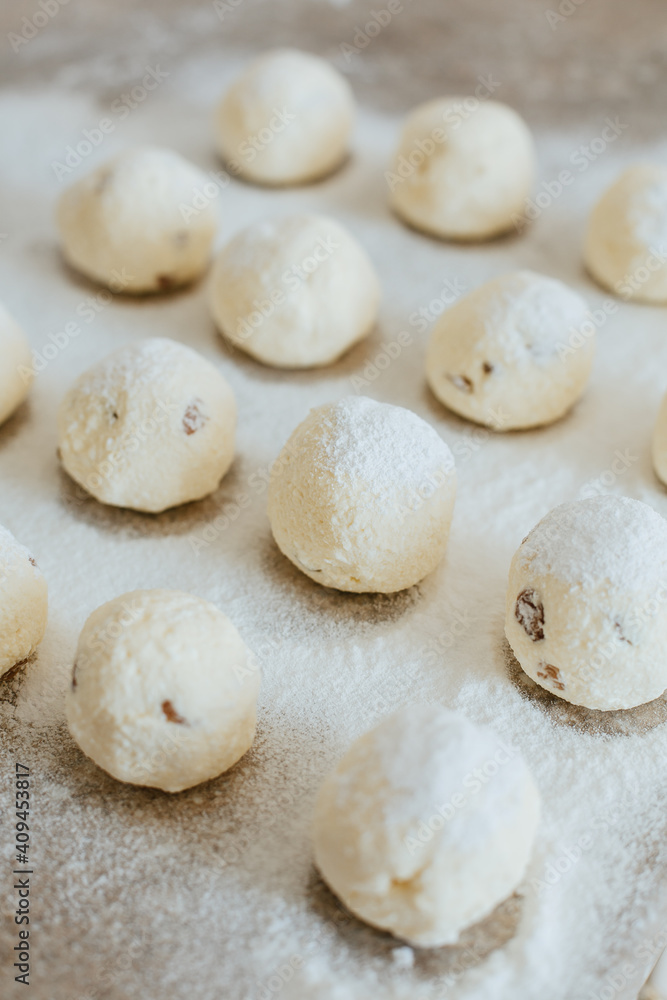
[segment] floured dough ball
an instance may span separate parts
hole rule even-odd
[[[426,376],[431,389],[440,401],[462,416],[500,431],[544,425],[564,415],[582,395],[591,372],[595,350],[595,327],[588,315],[585,301],[561,282],[529,271],[522,271],[502,276],[486,283],[449,308],[440,318],[432,331],[426,359]]]
[[[658,165],[643,164],[630,167],[604,193],[591,213],[585,239],[584,256],[586,267],[599,284],[625,299],[656,303],[667,303],[667,168]]]
[[[293,49],[276,49],[263,54],[250,63],[227,91],[218,108],[216,120],[216,138],[219,152],[231,171],[259,184],[286,185],[311,182],[333,171],[346,158],[350,134],[354,123],[355,105],[352,91],[346,79],[323,59]]]
[[[379,282],[372,263],[363,248],[340,224],[324,216],[296,215],[276,220],[259,222],[243,230],[223,249],[214,266],[210,288],[211,311],[218,327],[233,344],[268,365],[293,368],[314,367],[329,364],[370,332],[376,320],[380,293]]]
[[[129,149],[81,179],[64,192],[59,202],[57,216],[65,259],[77,270],[117,292],[138,293],[165,291],[188,283],[199,277],[207,268],[218,222],[217,200],[203,196],[202,191],[211,183],[205,174],[173,151],[147,146]]]
[[[655,699],[667,688],[667,524],[654,510],[642,502],[618,496],[603,496],[566,503],[552,510],[529,534],[512,559],[506,605],[506,636],[524,671],[538,684],[571,703],[601,710],[628,709]]]
[[[169,339],[154,338],[120,349],[82,374],[64,398],[59,411],[59,445],[62,464],[71,477],[103,503],[149,512],[158,512],[205,496],[214,491],[233,460],[236,418],[234,393],[220,371],[194,351]]]
[[[260,682],[259,670],[233,623],[212,603],[177,590],[141,590],[122,595],[98,608],[87,620],[80,635],[66,707],[69,730],[85,754],[118,780],[177,792],[220,775],[238,761],[253,743],[256,720],[256,704]]]
[[[486,240],[512,229],[517,217],[521,217],[532,188],[536,167],[534,144],[529,128],[515,111],[502,103],[454,97],[431,100],[413,110],[406,121],[392,167],[385,175],[390,188],[391,205],[403,219],[416,228],[439,237],[460,240]]]
[[[48,604],[46,582],[29,551],[5,528],[0,525],[0,677],[16,665],[24,661],[35,651],[42,639],[46,628]]]
[[[408,409],[353,396],[314,409],[292,434],[272,468],[268,499],[269,518],[277,546],[299,569],[318,583],[344,591],[393,593],[413,585],[435,569],[446,549],[456,492],[456,477],[452,452],[430,425]]]
[[[0,302],[0,425],[14,412],[27,396],[34,377],[33,361],[29,342],[24,332],[12,318],[4,306]]]
[[[486,916],[517,887],[526,872],[539,819],[539,794],[518,749],[497,739],[491,731],[435,704],[405,706],[355,742],[325,781],[317,799],[314,824],[315,861],[326,882],[352,912],[365,921],[422,948],[456,943],[462,930]]]

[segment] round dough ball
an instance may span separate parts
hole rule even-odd
[[[169,339],[153,338],[120,349],[82,374],[65,396],[59,411],[59,447],[62,464],[71,477],[103,503],[154,513],[206,496],[215,490],[233,460],[236,418],[234,393],[221,372],[194,351]]]
[[[591,212],[585,239],[584,258],[587,269],[598,283],[624,299],[655,303],[667,303],[667,249],[664,244],[667,230],[667,169],[659,165],[641,164],[627,169],[604,193]]]
[[[318,583],[344,591],[393,593],[412,586],[435,569],[446,549],[456,492],[456,477],[452,453],[433,428],[410,410],[362,397],[351,396],[317,408],[295,429],[272,468],[268,498],[268,513],[277,547],[302,571]]]
[[[253,743],[256,721],[256,704],[260,682],[259,670],[232,621],[212,603],[181,591],[165,590],[139,590],[122,595],[98,608],[87,620],[80,635],[66,707],[69,730],[85,754],[116,779],[174,793],[218,776],[238,761]]]
[[[29,342],[24,332],[12,318],[4,306],[0,302],[0,425],[14,412],[27,396],[34,377],[33,359]]]
[[[265,364],[289,368],[306,368],[329,364],[370,332],[376,322],[380,291],[379,281],[372,263],[363,248],[340,224],[325,216],[295,215],[280,219],[256,223],[237,234],[219,255],[214,266],[210,288],[210,304],[213,317],[219,328],[232,343]]]
[[[652,508],[636,500],[610,495],[569,502],[554,509],[531,531],[514,556],[511,566],[506,608],[506,636],[524,671],[538,684],[571,703],[601,710],[627,709],[656,699],[667,687],[667,524]]]
[[[48,607],[47,584],[29,551],[4,527],[0,526],[0,677],[16,665],[28,659],[40,644],[46,628]]]
[[[207,268],[218,223],[217,201],[207,197],[202,190],[211,183],[205,174],[173,151],[147,146],[126,150],[67,189],[58,203],[57,219],[65,258],[72,267],[117,292],[138,293],[165,291],[188,283],[199,277]]]
[[[257,183],[272,185],[302,184],[313,181],[333,171],[346,157],[355,114],[355,104],[352,90],[346,79],[323,59],[293,49],[276,49],[263,54],[248,65],[225,94],[218,108],[216,120],[216,139],[219,152],[231,171]]]
[[[442,238],[473,241],[490,239],[513,228],[516,215],[522,216],[526,200],[531,193],[536,169],[534,143],[528,126],[514,110],[501,103],[485,100],[469,111],[470,99],[453,97],[428,101],[413,110],[406,121],[391,172],[385,175],[390,186],[392,207],[407,222],[418,229]]]
[[[522,271],[501,276],[486,283],[446,310],[433,328],[426,357],[426,376],[431,389],[440,401],[461,416],[501,431],[540,426],[556,420],[566,413],[582,395],[591,372],[595,350],[595,329],[583,299],[561,282],[529,271]]]
[[[355,742],[321,787],[316,805],[313,831],[316,864],[326,882],[352,912],[367,922],[420,947],[434,947],[456,943],[462,930],[483,918],[516,889],[526,871],[539,819],[539,795],[518,749],[499,741],[489,729],[478,726],[438,705],[405,706]]]

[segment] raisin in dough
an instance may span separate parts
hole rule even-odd
[[[4,306],[0,302],[0,425],[13,413],[27,396],[34,377],[33,361],[29,342],[24,332],[13,319]]]
[[[268,512],[274,537],[281,551],[312,580],[343,591],[392,593],[411,586],[435,569],[446,549],[456,492],[456,479],[452,452],[430,425],[407,409],[361,397],[350,397],[317,408],[296,428],[272,468],[268,499]]]
[[[0,676],[28,658],[36,649],[44,636],[47,620],[48,602],[46,582],[29,551],[5,528],[0,525]]]
[[[216,606],[193,595],[174,590],[145,590],[124,594],[98,608],[86,621],[79,640],[66,707],[69,730],[84,753],[115,778],[126,782],[177,792],[217,776],[232,766],[248,750],[254,738],[260,674],[250,652],[232,622]]]
[[[329,364],[370,332],[376,321],[380,293],[379,282],[373,265],[363,248],[340,224],[326,217],[313,215],[296,215],[257,223],[236,235],[217,258],[212,275],[210,289],[211,312],[219,329],[233,344],[264,363],[278,367],[305,368]]]
[[[486,100],[470,110],[470,99],[455,97],[430,100],[413,110],[406,121],[389,178],[392,207],[403,219],[416,228],[439,237],[458,240],[487,240],[513,228],[516,217],[521,217],[532,188],[536,169],[534,143],[528,126],[514,110],[501,103]]]
[[[169,290],[197,279],[207,268],[218,222],[217,200],[202,198],[202,190],[210,183],[207,175],[171,150],[143,146],[126,150],[68,188],[59,201],[57,215],[64,255],[69,264],[87,276],[119,292],[144,293]]]
[[[588,270],[598,283],[624,299],[655,303],[667,303],[667,168],[658,165],[642,164],[630,167],[606,190],[591,212],[585,239],[584,258]]]
[[[59,414],[59,440],[61,461],[68,474],[91,494],[104,503],[154,513],[203,497],[214,491],[233,460],[237,408],[231,388],[220,372],[196,352],[169,339],[153,338],[115,352],[81,375],[62,401]]]
[[[346,157],[350,135],[354,121],[355,107],[352,91],[346,79],[324,60],[310,54],[290,49],[276,49],[261,55],[248,65],[225,94],[218,108],[215,125],[218,150],[232,172],[258,183],[272,185],[302,184],[316,180],[337,168]]]
[[[591,371],[595,349],[594,328],[588,319],[585,300],[561,282],[529,271],[522,271],[501,276],[486,283],[449,308],[440,318],[432,331],[426,357],[426,374],[429,385],[439,400],[461,416],[501,431],[545,425],[563,416],[582,395]]]
[[[552,510],[527,536],[512,560],[506,606],[506,636],[524,671],[541,686],[572,703],[600,710],[628,709],[656,698],[667,688],[667,524],[650,506],[626,497],[604,496],[566,503]]]
[[[422,948],[456,943],[462,930],[486,916],[517,887],[526,872],[539,819],[539,795],[518,749],[499,741],[491,731],[435,704],[405,706],[355,742],[324,783],[317,798],[313,833],[316,863],[326,882],[352,912],[369,923]]]

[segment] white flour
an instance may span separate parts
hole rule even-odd
[[[580,246],[587,210],[626,161],[664,156],[666,149],[633,149],[624,137],[582,175],[521,235],[478,247],[442,244],[405,229],[388,211],[383,172],[400,123],[362,111],[352,160],[340,174],[305,190],[263,190],[232,181],[221,190],[222,239],[268,213],[321,210],[342,220],[370,252],[382,278],[384,296],[379,331],[328,370],[290,374],[270,370],[225,347],[208,316],[204,286],[163,298],[115,300],[86,320],[84,303],[99,291],[65,269],[58,253],[52,206],[62,188],[49,165],[106,113],[83,92],[26,90],[2,95],[0,294],[44,360],[28,405],[0,430],[0,519],[33,553],[50,584],[50,624],[36,663],[0,686],[3,803],[7,804],[16,759],[32,769],[35,906],[32,1000],[71,1000],[80,996],[182,1000],[335,1000],[451,998],[490,1000],[591,1000],[614,979],[614,998],[634,998],[653,957],[667,902],[659,897],[667,872],[667,715],[664,702],[609,718],[568,706],[530,685],[506,659],[502,611],[510,557],[527,532],[555,504],[600,490],[641,498],[667,517],[667,495],[652,475],[649,436],[667,378],[665,310],[625,305],[600,328],[598,357],[590,388],[570,417],[544,430],[497,436],[449,415],[426,391],[423,370],[426,335],[414,312],[425,307],[435,319],[445,286],[470,288],[508,269],[531,268],[568,282],[598,309],[605,297],[582,272]],[[309,836],[311,808],[320,780],[354,738],[406,700],[437,700],[520,746],[543,794],[543,819],[524,891],[453,949],[415,953],[343,914],[314,874]],[[78,633],[91,610],[128,589],[167,586],[199,593],[228,613],[261,661],[264,676],[257,741],[245,760],[219,780],[174,797],[118,784],[79,754],[63,725],[63,702]],[[323,590],[292,567],[271,542],[266,515],[266,469],[309,408],[354,392],[353,376],[364,376],[363,394],[412,409],[431,423],[457,456],[459,492],[447,557],[440,569],[412,591],[388,597],[354,596]],[[87,498],[57,467],[55,413],[62,394],[77,375],[117,347],[153,336],[169,336],[199,350],[226,374],[239,400],[238,459],[213,499],[156,517],[103,507]],[[130,142],[171,145],[208,172],[221,170],[212,152],[210,110],[234,66],[202,59],[173,74],[70,174],[71,181]],[[543,177],[555,177],[568,160],[576,136],[539,135]],[[373,363],[403,330],[412,340],[385,369]],[[0,949],[5,966],[16,940],[9,906],[5,906]],[[5,813],[1,841],[6,873],[13,858]],[[627,456],[626,472],[611,471],[617,450]]]

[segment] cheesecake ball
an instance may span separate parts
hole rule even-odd
[[[122,595],[100,607],[88,617],[80,636],[65,708],[71,734],[85,754],[109,774],[121,781],[177,792],[218,776],[238,761],[253,743],[256,720],[256,704],[260,682],[259,670],[233,623],[214,605],[189,593],[166,590],[139,590]]]
[[[120,349],[82,374],[64,398],[58,416],[60,458],[67,473],[102,503],[154,513],[203,497],[214,491],[233,460],[237,406],[230,385],[214,366],[194,351],[165,338],[153,338]]]
[[[217,200],[204,194],[211,182],[205,174],[173,151],[149,146],[128,149],[82,178],[65,191],[58,204],[57,219],[65,258],[72,267],[116,292],[143,293],[167,291],[197,279],[207,269],[218,222]]]
[[[486,916],[518,887],[527,868],[539,819],[538,791],[517,748],[498,739],[491,731],[435,704],[405,706],[355,742],[323,784],[316,802],[313,834],[316,864],[328,885],[357,917],[418,947],[435,947],[456,943],[463,930]]]
[[[456,479],[452,452],[430,425],[408,409],[353,395],[314,409],[292,434],[271,470],[267,509],[275,541],[282,552],[309,577],[323,585],[345,591],[392,593],[412,586],[436,568],[446,549],[456,492]]]
[[[623,299],[658,304],[667,302],[667,168],[656,164],[638,164],[627,169],[604,193],[591,212],[585,237],[584,258],[588,271],[601,286],[613,292]]]
[[[391,170],[384,174],[390,189],[391,205],[400,217],[417,229],[441,238],[465,241],[487,240],[514,228],[516,216],[521,217],[532,188],[536,169],[534,143],[528,126],[514,110],[501,103],[470,98],[450,97],[429,101],[415,108],[407,118]]]
[[[24,332],[13,319],[2,303],[0,303],[0,424],[10,417],[27,396],[34,378],[33,360],[29,342]]]
[[[507,274],[487,282],[445,311],[433,328],[426,356],[426,377],[433,392],[442,403],[461,416],[499,431],[535,427],[553,422],[569,411],[583,393],[591,372],[595,350],[595,327],[588,315],[585,301],[562,282],[528,271]]]
[[[316,180],[337,168],[346,157],[355,113],[355,104],[351,87],[343,76],[323,59],[298,50],[277,49],[262,54],[247,66],[227,91],[218,107],[215,126],[218,151],[231,172],[257,183],[269,185],[303,184]]]
[[[323,366],[332,362],[371,331],[376,321],[380,294],[379,281],[372,263],[363,248],[352,235],[333,219],[316,215],[294,215],[288,217],[256,223],[238,233],[221,252],[214,265],[210,286],[210,308],[217,326],[230,342],[265,364],[283,368],[303,368]]]
[[[46,628],[48,607],[47,584],[32,555],[6,528],[0,526],[0,676],[30,657],[42,640]]]
[[[529,534],[516,553],[511,564],[506,607],[506,637],[524,671],[541,686],[569,702],[598,710],[628,709],[659,697],[667,687],[667,523],[650,506],[630,498],[608,495],[570,502],[554,508]]]

